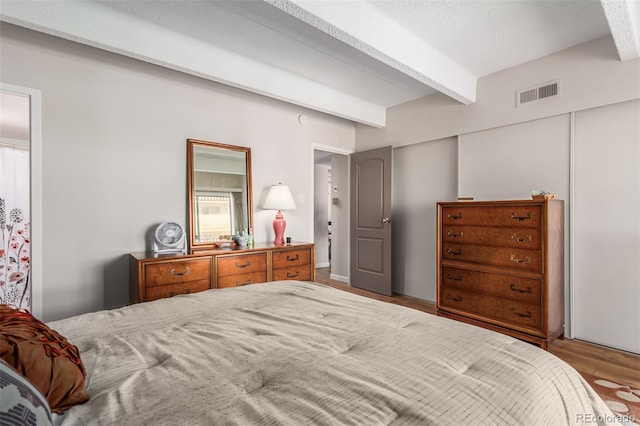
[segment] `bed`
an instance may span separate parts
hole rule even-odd
[[[459,425],[463,424],[526,425],[601,424],[618,420],[575,370],[548,352],[508,336],[400,306],[374,300],[315,283],[284,281],[197,293],[78,316],[47,324],[77,346],[86,370],[86,390],[91,399],[53,418],[58,425],[256,425]]]

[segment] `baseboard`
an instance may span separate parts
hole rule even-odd
[[[349,284],[349,279],[350,278],[339,275],[331,273],[330,275],[330,279],[333,280],[339,281],[344,283]]]
[[[316,263],[316,269],[319,268],[323,268],[331,266],[329,262],[325,262],[323,263]]]

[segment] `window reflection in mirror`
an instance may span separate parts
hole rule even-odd
[[[234,146],[202,141],[188,140],[188,158],[189,180],[190,235],[192,248],[214,246],[229,241],[236,232],[247,231],[252,227],[251,198],[250,148]]]

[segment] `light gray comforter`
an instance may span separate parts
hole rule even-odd
[[[318,284],[284,281],[197,293],[78,316],[48,324],[78,346],[87,371],[88,403],[73,408],[55,421],[64,425],[256,425],[538,425],[593,424],[616,420],[611,412],[575,370],[554,356],[531,345],[500,334],[400,306],[369,299]]]

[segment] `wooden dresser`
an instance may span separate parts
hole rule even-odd
[[[437,314],[498,331],[537,344],[546,350],[551,341],[564,334],[564,285],[563,200],[524,200],[520,201],[500,201],[444,202],[438,203],[437,242],[438,259],[437,272]]]
[[[214,288],[232,287],[278,280],[292,280],[315,281],[315,245],[311,243],[294,243],[284,246],[276,246],[271,243],[256,244],[253,248],[240,248],[203,251],[188,255],[174,254],[163,255],[150,252],[131,253],[129,257],[130,263],[130,303],[136,303],[174,296],[178,294],[192,293]]]

